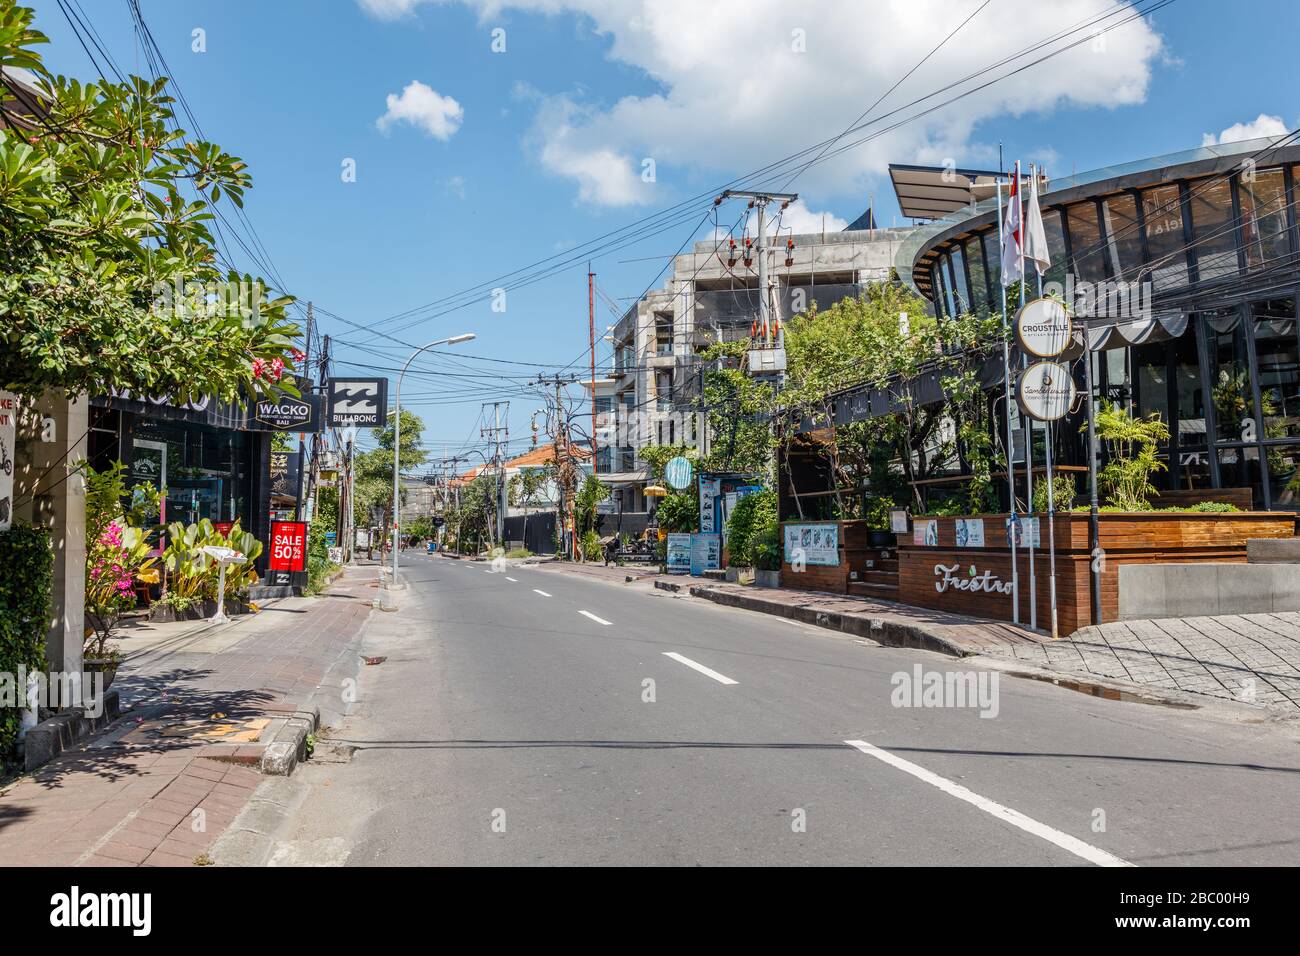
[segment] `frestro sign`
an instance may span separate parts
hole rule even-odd
[[[1013,586],[1012,582],[1001,580],[991,569],[979,573],[974,565],[970,565],[965,576],[958,575],[960,564],[935,564],[934,574],[942,577],[934,583],[936,591],[942,593],[950,588],[961,591],[1010,594]]]

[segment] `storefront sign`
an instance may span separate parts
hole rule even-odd
[[[271,494],[285,496],[292,496],[296,494],[300,465],[300,452],[285,452],[271,451],[269,459],[269,466],[270,490]]]
[[[322,430],[320,422],[319,400],[316,396],[306,395],[298,400],[286,394],[262,400],[256,403],[253,418],[249,427],[255,430],[265,430],[313,432]]]
[[[1072,323],[1068,312],[1061,302],[1047,298],[1039,298],[1026,303],[1016,314],[1016,331],[1018,344],[1026,353],[1039,358],[1053,358],[1061,354],[1069,344],[1072,332]]]
[[[956,546],[961,547],[985,547],[983,519],[975,518],[956,518],[955,525]]]
[[[667,537],[667,569],[669,574],[689,574],[691,569],[691,563],[692,535],[688,533],[670,533]]]
[[[1031,417],[1040,421],[1055,421],[1065,416],[1073,405],[1076,397],[1076,389],[1067,367],[1061,363],[1044,361],[1031,364],[1021,375],[1018,387],[1018,397],[1021,408]]]
[[[805,565],[838,566],[840,562],[838,539],[839,525],[834,523],[825,524],[788,524],[784,526],[784,559],[786,563],[796,567],[800,562]]]
[[[700,576],[706,570],[715,570],[721,567],[721,543],[719,534],[693,533],[690,537],[690,573],[694,576]]]
[[[0,390],[0,531],[7,530],[11,527],[13,515],[14,459],[14,452],[16,437],[16,424],[18,409],[18,398],[14,393]]]
[[[701,475],[699,481],[700,490],[699,494],[700,508],[700,527],[701,533],[714,533],[716,529],[716,500],[718,496],[721,482],[718,478]]]
[[[327,380],[326,392],[328,403],[328,427],[350,427],[383,428],[387,419],[387,378],[331,378]]]
[[[224,537],[228,537],[233,527],[235,522],[231,521],[220,521],[216,522],[213,522],[213,528]]]
[[[272,522],[271,541],[271,549],[269,568],[274,571],[306,571],[306,552],[307,522]]]
[[[669,460],[665,466],[665,479],[670,486],[677,490],[684,490],[690,485],[692,478],[692,469],[691,462],[683,456],[678,456]]]
[[[992,570],[986,570],[980,573],[974,564],[970,565],[964,574],[958,574],[959,564],[935,564],[933,573],[941,579],[935,582],[935,590],[941,594],[950,587],[960,591],[1010,594],[1012,590],[1012,581],[1002,581]]]

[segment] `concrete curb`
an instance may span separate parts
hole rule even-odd
[[[958,658],[971,656],[974,652],[953,641],[932,633],[919,626],[879,617],[872,617],[786,604],[753,595],[724,592],[705,585],[684,586],[673,582],[655,581],[655,588],[671,592],[686,591],[691,595],[725,606],[775,615],[875,641],[883,645],[927,650]]]
[[[78,707],[52,716],[29,730],[23,738],[24,771],[30,771],[48,762],[56,756],[114,721],[120,714],[120,698],[117,690],[105,691],[103,711],[96,717],[87,717],[83,708]]]
[[[307,760],[307,737],[318,729],[320,724],[320,711],[314,705],[310,710],[290,716],[263,753],[259,766],[260,773],[269,776],[287,776],[292,774],[298,763]]]

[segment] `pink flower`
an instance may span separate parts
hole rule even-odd
[[[252,363],[252,374],[255,379],[263,377],[265,369],[265,363],[263,359],[259,358],[255,358]]]
[[[281,379],[285,365],[282,359],[277,357],[272,360],[270,364],[271,371],[277,381]]]

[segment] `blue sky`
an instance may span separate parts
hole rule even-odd
[[[471,330],[479,339],[457,348],[468,358],[435,356],[420,366],[441,374],[407,380],[405,404],[424,416],[430,450],[477,442],[480,401],[509,398],[512,444],[527,444],[529,414],[542,403],[525,383],[535,373],[587,369],[586,262],[508,294],[505,312],[493,312],[486,298],[442,316],[407,312],[617,229],[837,133],[975,10],[983,0],[916,0],[895,4],[837,0],[793,4],[771,0],[707,5],[683,0],[274,0],[140,0],[145,18],[207,136],[248,161],[255,179],[246,211],[290,292],[336,315],[414,344]],[[888,161],[994,166],[1000,141],[1008,158],[1040,159],[1050,174],[1062,175],[1199,145],[1204,137],[1266,116],[1262,129],[1300,124],[1292,64],[1300,13],[1286,0],[1225,5],[1204,0],[1178,0],[1151,15],[808,171],[791,186],[805,197],[803,221],[852,221],[874,196],[878,222],[889,226],[898,212],[882,169]],[[1114,5],[1102,0],[992,0],[877,110],[897,106]],[[601,291],[624,307],[646,288],[704,213],[693,206],[671,227],[593,259]],[[80,6],[120,69],[145,73],[126,0],[81,0]],[[322,330],[336,337],[341,374],[400,364],[401,345],[322,314]],[[95,72],[55,1],[29,0],[52,44],[43,51],[50,68],[85,78]],[[604,299],[597,303],[597,333],[616,320]],[[205,52],[193,51],[195,29],[204,30]],[[342,179],[346,160],[355,160],[355,182]],[[646,158],[654,161],[654,182],[642,181]],[[254,267],[235,245],[230,255],[242,266]]]

